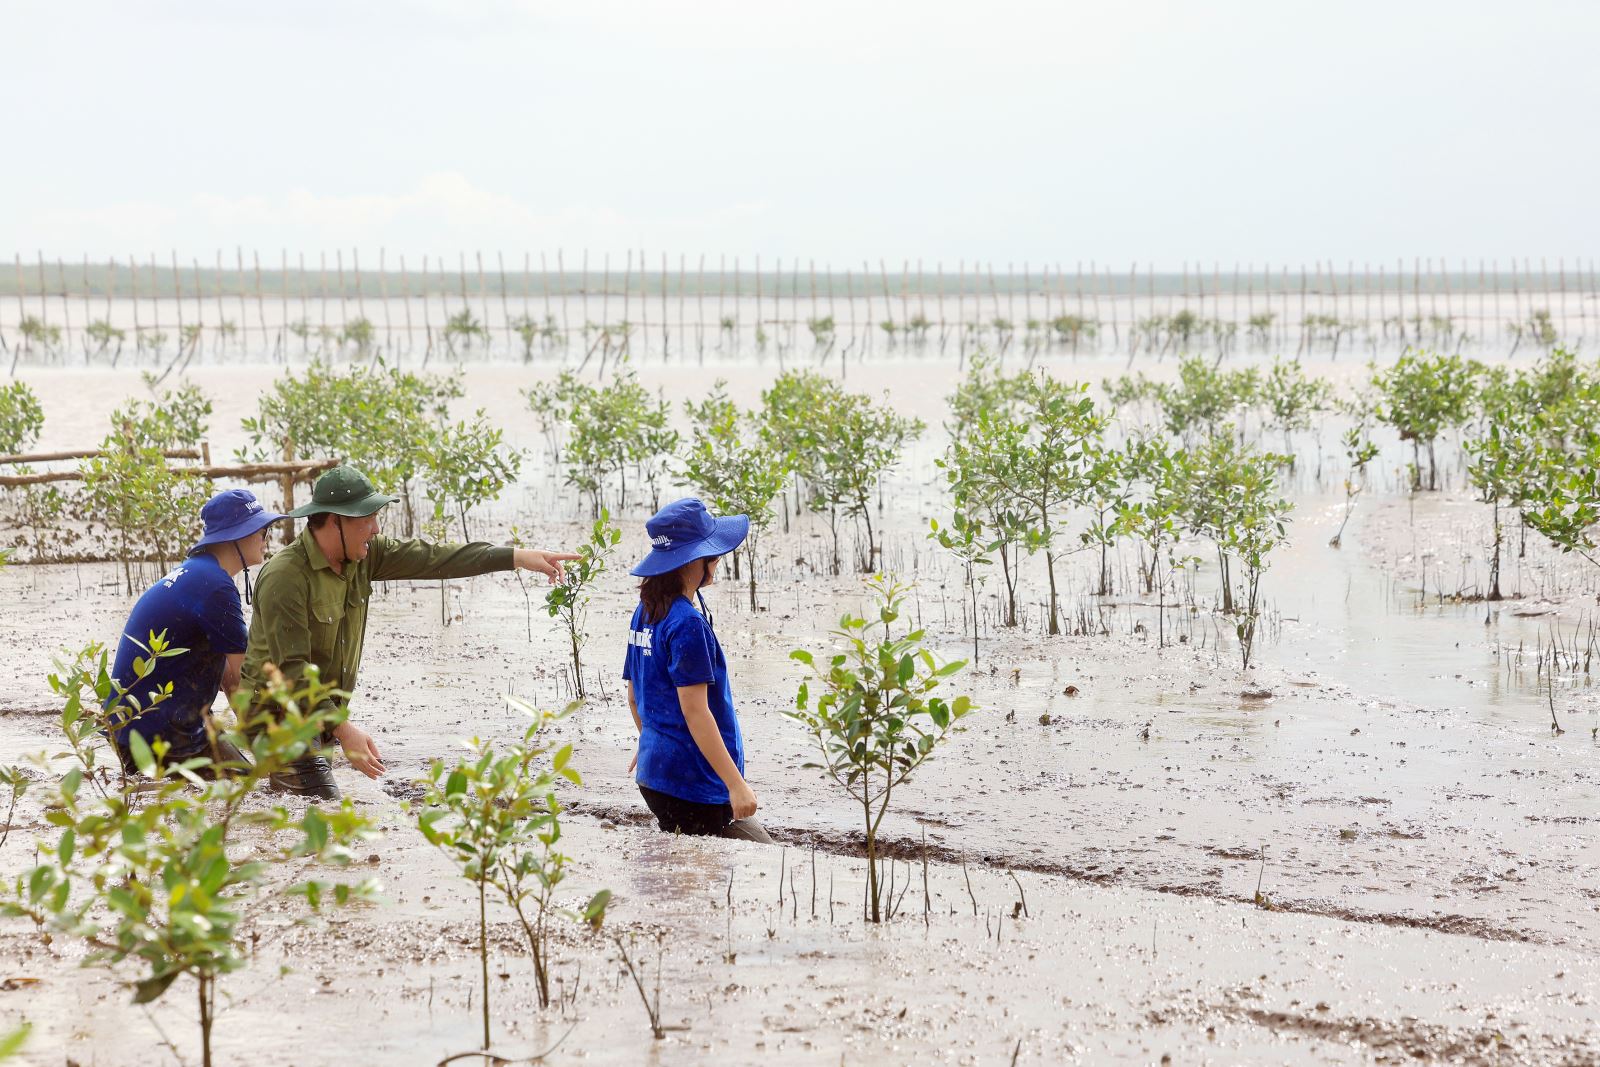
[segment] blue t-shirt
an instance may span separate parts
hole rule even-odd
[[[144,708],[150,708],[149,693],[172,682],[172,695],[115,731],[118,742],[124,746],[126,729],[134,727],[147,742],[161,736],[181,751],[205,742],[204,714],[219,691],[227,655],[246,651],[247,631],[235,582],[210,553],[202,553],[186,559],[141,595],[130,613],[117,647],[111,676]],[[188,649],[184,654],[157,660],[153,672],[136,681],[133,659],[149,656],[150,635],[164,632],[168,647]]]
[[[641,725],[636,779],[639,784],[681,800],[712,805],[729,804],[728,789],[700,751],[687,726],[676,692],[677,687],[707,684],[707,702],[734,765],[744,774],[744,755],[741,730],[734,709],[725,658],[710,623],[687,598],[679,596],[659,622],[648,624],[643,604],[635,608],[622,677],[632,682]]]

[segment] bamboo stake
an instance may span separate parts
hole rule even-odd
[[[409,273],[407,269],[405,256],[403,252],[400,256],[400,276],[402,288],[402,303],[405,319],[405,326],[406,346],[408,353],[414,348],[413,327],[410,303],[409,282]]]
[[[384,310],[384,348],[387,353],[393,347],[391,304],[387,288],[386,247],[380,245],[378,267],[380,287],[379,298]]]

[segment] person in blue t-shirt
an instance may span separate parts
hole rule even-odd
[[[170,745],[167,762],[208,755],[217,769],[243,765],[244,757],[209,726],[208,713],[219,691],[229,696],[238,685],[247,641],[247,630],[234,577],[244,571],[247,595],[249,590],[249,567],[263,562],[268,528],[284,516],[266,510],[248,490],[228,490],[216,494],[202,507],[203,535],[181,563],[142,594],[132,609],[119,640],[111,674],[118,688],[107,704],[113,741],[125,772],[135,772],[127,736],[135,730],[148,744],[161,737]],[[187,650],[180,655],[158,658],[151,673],[138,679],[133,660],[148,656],[152,636],[163,635],[168,648]],[[163,700],[152,699],[170,683],[172,692]]]
[[[628,685],[628,701],[640,737],[634,765],[640,792],[662,831],[730,837],[771,843],[755,816],[757,796],[746,781],[743,739],[732,698],[727,664],[699,590],[714,582],[719,558],[739,546],[749,533],[748,516],[713,517],[699,499],[685,499],[666,505],[645,524],[653,549],[630,573],[641,578],[640,603],[632,617],[623,673]]]

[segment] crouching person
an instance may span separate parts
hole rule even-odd
[[[379,493],[365,475],[350,466],[339,466],[322,475],[315,484],[311,502],[288,514],[309,519],[306,530],[263,568],[257,586],[241,683],[253,694],[257,711],[271,708],[264,698],[269,665],[275,665],[287,681],[298,687],[310,665],[318,667],[321,682],[345,693],[354,693],[363,649],[372,585],[376,581],[411,579],[427,580],[460,578],[517,568],[545,573],[553,584],[563,578],[561,563],[577,556],[477,543],[436,545],[422,540],[401,540],[378,535],[378,512],[397,498]],[[326,756],[310,754],[268,780],[274,790],[334,801],[341,795]],[[375,780],[386,772],[382,757],[371,735],[348,716],[347,697],[330,697],[330,710],[346,710],[346,718],[331,730],[330,741],[338,743],[354,769]]]
[[[263,562],[268,528],[284,516],[265,510],[250,491],[236,489],[217,493],[202,507],[203,535],[180,564],[139,597],[122,630],[111,673],[116,687],[107,704],[109,731],[125,773],[137,773],[130,749],[130,734],[136,732],[148,745],[163,739],[169,747],[167,763],[208,756],[213,763],[195,772],[205,778],[243,766],[244,758],[209,721],[210,708],[219,692],[229,697],[239,685],[248,636],[235,579],[242,571],[249,590],[249,568]],[[150,638],[161,637],[168,648],[185,650],[180,654],[157,657],[143,678],[135,668],[136,659],[151,660]]]

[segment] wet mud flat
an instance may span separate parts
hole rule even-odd
[[[563,902],[575,904],[599,884],[618,894],[601,935],[574,925],[557,927],[552,1007],[538,1010],[531,967],[508,915],[492,919],[490,976],[495,1050],[510,1058],[554,1049],[549,1063],[1012,1063],[1173,1062],[1589,1064],[1600,1060],[1591,1018],[1600,997],[1600,966],[1592,952],[1342,921],[1024,873],[1017,880],[991,869],[913,864],[894,920],[873,928],[859,916],[865,874],[860,862],[820,852],[681,838],[574,817],[567,834],[575,861]],[[397,803],[376,800],[388,832],[360,873],[375,869],[386,883],[385,901],[303,925],[291,909],[253,920],[253,966],[224,981],[215,1041],[220,1061],[269,1065],[433,1063],[476,1046],[479,1031],[475,907],[470,888],[404,824]],[[162,1034],[189,1055],[195,1044],[184,982],[148,1013],[129,1004],[128,988],[101,970],[79,970],[65,941],[46,949],[12,926],[0,935],[0,954],[13,981],[0,996],[6,1018],[29,1017],[39,1025],[24,1063],[146,1064],[166,1059]],[[662,1039],[656,1040],[614,937],[621,938],[653,999],[659,974]]]
[[[732,664],[753,783],[780,849],[670,840],[650,830],[627,770],[634,734],[616,677],[635,593],[621,565],[600,584],[588,621],[591,705],[558,727],[586,780],[567,817],[577,885],[618,890],[614,927],[639,933],[653,968],[653,929],[677,931],[663,951],[663,1000],[689,1028],[654,1044],[611,944],[570,937],[580,995],[564,1016],[534,1013],[526,959],[505,961],[517,1051],[539,1051],[579,1021],[555,1057],[636,1063],[656,1047],[663,1062],[695,1062],[716,1050],[739,1063],[780,1055],[796,1061],[1008,1063],[1017,1040],[1041,1062],[1329,1061],[1592,1062],[1593,972],[1584,967],[1600,947],[1600,780],[1593,704],[1579,704],[1564,736],[1549,731],[1538,690],[1500,672],[1480,618],[1392,609],[1404,579],[1384,579],[1379,499],[1363,500],[1341,551],[1325,548],[1338,508],[1309,498],[1296,515],[1295,541],[1265,579],[1277,619],[1248,676],[1203,598],[1213,576],[1203,567],[1193,582],[1202,602],[1168,610],[1165,625],[1185,641],[1157,650],[1155,604],[1125,591],[1092,606],[1104,633],[1052,638],[1039,633],[1040,567],[1024,571],[1025,628],[982,627],[978,661],[952,683],[982,705],[968,728],[902,790],[884,828],[908,910],[885,932],[860,924],[860,810],[802,765],[812,756],[804,731],[784,716],[799,678],[789,650],[824,647],[830,621],[861,604],[859,581],[820,570],[826,527],[809,513],[769,540],[758,613],[731,581],[708,596]],[[431,758],[452,758],[468,734],[510,741],[523,727],[503,693],[557,706],[571,695],[565,638],[507,575],[449,583],[433,584],[393,583],[377,591],[353,716],[374,732],[391,772],[381,784],[337,768],[344,790],[382,816],[388,836],[373,847],[391,904],[347,914],[320,931],[288,926],[263,936],[260,965],[241,977],[219,1039],[242,1055],[291,1017],[331,1060],[407,1063],[472,1047],[473,910],[462,883],[427,850],[401,810]],[[56,704],[43,679],[58,648],[114,638],[129,607],[116,566],[14,566],[0,574],[0,629],[17,681],[0,699],[0,760],[54,747]],[[122,989],[36,947],[11,926],[0,945],[43,981],[0,994],[0,1022],[26,1012],[91,1063],[148,1062],[159,1041]],[[943,506],[926,444],[887,492],[886,555],[920,580],[912,613],[944,656],[970,656],[957,574],[926,550],[922,521]],[[514,521],[535,544],[572,544],[587,524],[543,473],[485,517],[488,528]],[[776,922],[778,867],[811,863],[836,879],[835,923],[790,908],[788,926]],[[473,368],[466,399],[517,426],[508,368]],[[25,801],[0,870],[20,868],[39,816]],[[955,371],[910,395],[931,422]],[[1062,573],[1074,609],[1089,583],[1080,559]],[[215,425],[234,427],[250,396],[220,403]],[[722,900],[734,867],[734,963]],[[919,904],[924,853],[932,888],[927,927]],[[1015,875],[1025,886],[1030,912],[1014,925]],[[136,1057],[118,1061],[122,1033],[140,1034]],[[1501,643],[1539,623],[1506,617]],[[134,387],[95,383],[112,405]],[[752,394],[771,367],[733,383]],[[518,443],[537,449],[535,429],[522,425]],[[300,975],[272,982],[279,961]],[[163,1022],[181,1033],[184,1007]],[[983,598],[992,619],[996,580]]]

